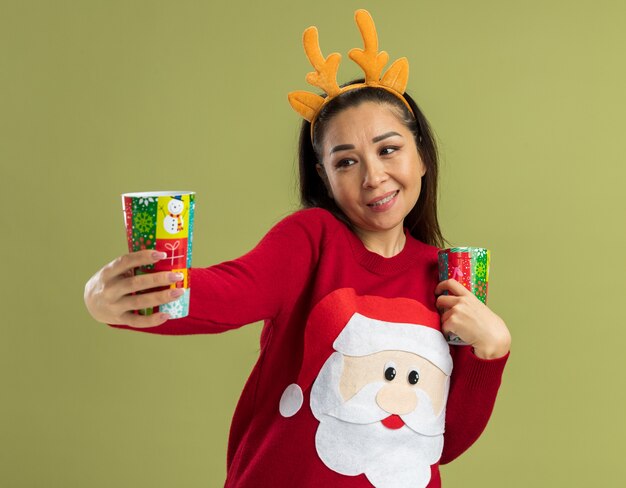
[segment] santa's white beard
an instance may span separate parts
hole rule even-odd
[[[341,354],[335,352],[326,362],[311,390],[311,407],[315,416],[320,422],[316,435],[316,448],[319,456],[326,466],[339,473],[352,476],[364,474],[376,488],[410,488],[426,487],[431,477],[430,466],[439,460],[442,451],[445,409],[437,415],[433,412],[432,403],[423,391],[415,389],[418,399],[416,411],[400,416],[406,424],[398,429],[388,429],[380,421],[391,415],[379,407],[375,398],[384,382],[370,384],[363,388],[352,398],[344,402],[339,393],[338,387],[343,361]]]

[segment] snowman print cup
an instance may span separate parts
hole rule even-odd
[[[158,191],[154,192],[126,193],[122,195],[123,208],[128,246],[130,252],[146,249],[152,249],[166,253],[166,257],[154,264],[134,269],[135,275],[164,271],[171,271],[183,274],[183,280],[172,284],[170,288],[183,288],[183,295],[171,302],[160,306],[137,310],[137,314],[148,315],[159,312],[168,313],[172,319],[188,316],[190,290],[189,269],[191,265],[195,200],[195,193],[190,191]]]

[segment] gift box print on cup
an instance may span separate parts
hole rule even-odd
[[[195,193],[187,191],[160,191],[158,192],[126,193],[122,197],[128,247],[130,252],[146,249],[152,249],[166,253],[166,257],[154,264],[135,269],[135,275],[161,271],[181,272],[185,278],[181,281],[173,284],[169,288],[184,288],[184,294],[179,298],[164,305],[136,311],[140,314],[147,315],[158,312],[168,313],[173,319],[188,316],[190,287],[188,270],[191,265],[194,214],[195,206]],[[145,292],[156,291],[152,289]]]
[[[484,248],[470,247],[456,247],[438,251],[439,281],[454,279],[459,282],[467,289],[473,293],[479,300],[486,304],[489,277],[490,251]],[[459,345],[467,345],[462,339],[451,333],[448,339],[448,343]]]

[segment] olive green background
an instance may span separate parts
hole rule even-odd
[[[382,47],[394,58],[407,55],[411,69],[409,88],[432,123],[441,147],[440,220],[450,244],[487,246],[493,251],[489,305],[505,319],[513,335],[512,352],[492,420],[481,439],[462,457],[441,469],[445,487],[551,487],[624,486],[623,460],[626,444],[623,344],[626,340],[623,311],[625,226],[624,111],[626,107],[626,5],[620,0],[434,1],[170,1],[1,1],[0,6],[0,144],[3,270],[0,351],[0,485],[8,487],[222,487],[228,428],[240,392],[258,354],[259,323],[217,336],[166,337],[115,330],[92,320],[81,299],[85,282],[100,267],[126,251],[120,192],[183,188],[197,191],[194,265],[205,266],[239,256],[251,248],[276,221],[298,208],[295,155],[299,118],[286,102],[287,91],[309,88],[303,78],[310,69],[301,46],[301,32],[312,23],[320,28],[322,50],[343,52],[342,82],[360,73],[345,53],[361,41],[352,16],[357,7],[369,8],[376,20]]]

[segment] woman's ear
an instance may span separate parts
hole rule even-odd
[[[321,163],[317,163],[316,165],[316,169],[318,174],[322,180],[327,190],[328,194],[328,196],[332,199],[333,197],[328,180],[328,178],[324,167]]]
[[[322,164],[320,163],[316,163],[316,169],[319,176],[326,182],[326,175],[325,170]]]

